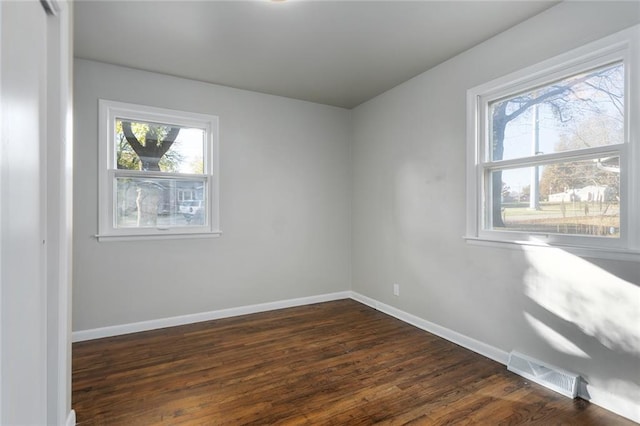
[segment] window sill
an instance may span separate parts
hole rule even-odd
[[[576,246],[556,244],[550,244],[532,241],[500,240],[491,239],[472,236],[463,237],[468,244],[479,246],[518,250],[547,250],[552,249],[561,250],[580,257],[613,260],[640,262],[640,251],[631,249]]]
[[[222,236],[222,231],[212,231],[214,232],[187,233],[151,234],[139,234],[117,235],[104,235],[98,234],[93,236],[100,242],[125,241],[163,240],[168,239],[199,239],[216,238]]]

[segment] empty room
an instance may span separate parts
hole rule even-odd
[[[2,174],[0,332],[0,425],[205,425],[274,424],[388,425],[499,424],[634,425],[640,418],[640,1],[358,1],[288,0],[189,1],[51,0],[1,3]]]

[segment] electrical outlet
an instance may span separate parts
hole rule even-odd
[[[393,287],[393,292],[394,296],[399,296],[400,291],[400,287],[399,284],[395,284],[394,282]]]

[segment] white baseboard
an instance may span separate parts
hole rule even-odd
[[[71,410],[68,415],[66,421],[65,426],[75,426],[76,424],[76,415],[74,410]]]
[[[580,392],[579,391],[578,396],[586,400],[607,410],[640,424],[640,402],[627,399],[618,395],[611,394],[610,392],[602,390],[594,386],[587,384],[586,387],[586,393]]]
[[[72,341],[77,342],[132,333],[188,324],[243,315],[311,304],[350,298],[351,292],[347,291],[313,296],[258,304],[199,313],[119,325],[110,326],[93,329],[76,331],[72,332]]]
[[[360,294],[356,292],[351,292],[351,298],[357,301],[421,329],[438,336],[500,363],[506,365],[508,358],[508,352],[499,349],[449,329],[430,322],[421,318],[380,302],[376,300]]]
[[[452,342],[506,366],[508,359],[508,352],[469,337],[416,316],[353,291],[340,292],[239,307],[160,319],[72,332],[72,342],[76,342],[187,324],[248,314],[350,298],[414,326]],[[580,397],[592,403],[631,420],[640,423],[640,406],[637,402],[631,401],[588,384],[583,384],[578,393]],[[66,426],[75,425],[75,413],[73,409],[69,414]]]

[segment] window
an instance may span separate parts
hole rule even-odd
[[[635,65],[638,35],[636,27],[561,57],[472,89],[468,93],[468,168],[467,172],[468,204],[467,237],[472,240],[519,243],[533,243],[637,252],[640,238],[638,234],[640,157],[637,137],[638,77]]]
[[[184,112],[104,100],[99,100],[100,130],[100,222],[99,239],[121,239],[144,237],[210,236],[219,234],[218,223],[218,151],[217,116]]]

